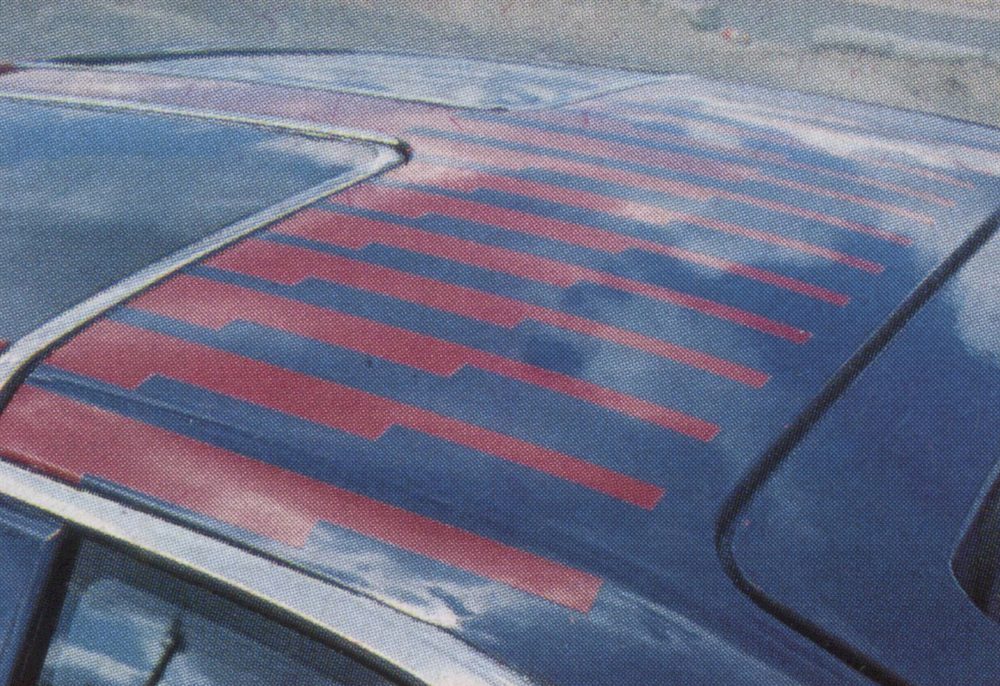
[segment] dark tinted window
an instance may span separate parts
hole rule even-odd
[[[37,683],[48,686],[377,686],[392,682],[340,652],[242,606],[94,542],[85,542],[77,559],[64,606]]]
[[[369,163],[376,152],[370,146],[310,138],[260,127],[132,112],[84,110],[0,99],[0,256],[0,339],[10,342],[95,293],[184,246],[289,197]]]

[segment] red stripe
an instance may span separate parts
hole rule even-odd
[[[134,389],[153,376],[163,376],[376,441],[393,426],[402,426],[518,464],[646,508],[652,507],[663,492],[648,484],[563,453],[481,427],[366,392],[181,339],[106,320],[93,325],[47,359],[49,364],[126,388]]]
[[[667,195],[702,201],[722,199],[816,222],[877,238],[902,245],[910,245],[913,241],[906,236],[862,223],[754,196],[631,172],[588,163],[577,162],[561,158],[509,150],[498,150],[487,145],[439,139],[411,134],[411,141],[421,150],[436,155],[456,155],[476,159],[483,159],[485,163],[515,164],[524,169],[534,166],[625,186],[643,188]]]
[[[708,92],[698,93],[672,91],[668,93],[661,92],[655,93],[655,98],[643,97],[635,97],[636,93],[630,92],[627,99],[620,101],[626,104],[662,104],[666,102],[676,102],[682,106],[694,104],[720,107],[725,110],[755,110],[769,116],[785,117],[793,121],[798,117],[826,123],[862,127],[866,125],[860,120],[842,117],[819,108],[807,110],[794,108],[782,105],[746,102],[739,96],[738,100],[731,95],[721,95]]]
[[[868,124],[857,124],[853,127],[862,131],[845,131],[829,127],[830,122],[817,121],[819,122],[804,122],[813,128],[813,133],[832,136],[854,136],[861,135],[869,139],[880,134]],[[711,106],[721,104],[731,112],[742,109],[742,103],[736,103],[731,100],[710,99],[702,97],[696,97],[696,99],[707,103]],[[909,131],[906,135],[907,140],[925,145],[938,146],[943,142],[939,139],[935,139]],[[761,115],[768,120],[762,124],[774,128],[778,128],[790,123],[794,126],[801,126],[802,122],[797,122],[790,118],[785,122],[773,120],[772,115],[766,113]],[[958,141],[957,145],[973,152],[989,152],[988,150]],[[740,121],[740,116],[723,112],[720,116]],[[762,110],[761,106],[752,104],[751,109]]]
[[[303,546],[315,525],[321,520],[515,588],[581,612],[589,612],[603,583],[599,578],[533,554],[405,510],[195,440],[32,387],[22,388],[0,419],[0,440],[4,454],[21,463],[77,482],[85,475],[98,477],[293,546]]]
[[[899,171],[908,172],[912,174],[921,176],[925,178],[965,189],[973,190],[978,187],[975,183],[953,177],[942,172],[903,163],[866,156],[862,154],[858,154],[853,158],[865,163],[882,166]]]
[[[605,112],[612,116],[620,116],[625,112],[630,119],[648,122],[673,124],[691,128],[697,128],[722,133],[727,135],[781,144],[803,149],[810,149],[805,144],[787,135],[761,131],[744,126],[708,121],[689,116],[677,115],[645,108],[650,105],[655,106],[663,103],[620,100],[616,101],[594,101],[588,103],[588,108],[596,108]]]
[[[880,274],[886,269],[882,264],[827,248],[765,231],[685,212],[681,212],[630,200],[558,186],[534,179],[522,179],[464,168],[462,161],[440,158],[443,166],[417,161],[394,171],[394,179],[430,184],[465,192],[470,192],[482,188],[521,195],[653,224],[669,224],[673,222],[683,222],[715,231],[741,236],[757,241],[820,257],[874,274]],[[649,241],[631,239],[642,245],[642,249],[663,253],[680,260],[702,264],[745,276],[754,280],[779,285],[778,279],[785,279],[791,284],[805,284],[799,281],[740,263],[708,256],[703,253],[665,246]],[[802,293],[802,286],[787,289]]]
[[[692,136],[684,136],[661,131],[653,131],[628,120],[601,112],[582,110],[569,111],[557,110],[549,111],[539,110],[521,113],[536,120],[571,126],[599,133],[614,133],[626,135],[645,141],[674,144],[694,149],[717,152],[811,173],[829,176],[881,189],[946,207],[955,207],[956,201],[931,192],[919,190],[905,185],[863,175],[793,160],[787,156],[779,153],[717,143],[710,143]]]
[[[753,313],[706,299],[568,263],[385,222],[322,210],[304,210],[274,228],[277,232],[350,248],[359,249],[375,243],[391,246],[566,288],[582,281],[600,284],[623,291],[663,301],[799,343],[805,343],[810,337],[809,333]]]
[[[933,216],[886,202],[830,189],[817,188],[813,185],[788,179],[773,180],[773,176],[768,182],[774,185],[798,191],[824,196],[850,204],[855,204],[902,217],[922,224],[931,226],[937,223]]]
[[[638,109],[627,109],[628,116],[641,121],[661,122],[716,131],[741,138],[760,140],[805,150],[815,150],[815,146],[809,146],[790,136],[757,131],[746,127],[696,120],[691,118]],[[861,153],[855,153],[839,150],[833,156],[860,161],[875,166],[880,166],[938,181],[961,188],[974,189],[976,184],[921,166],[900,163],[867,156]],[[620,113],[622,104],[629,104],[621,101],[605,104],[597,100],[587,104],[600,107],[611,113]]]
[[[505,193],[512,193],[653,224],[667,224],[681,222],[774,245],[826,259],[874,274],[880,274],[886,269],[881,264],[817,245],[741,225],[626,199],[559,186],[534,179],[522,179],[469,169],[459,160],[440,158],[441,165],[415,161],[403,168],[394,171],[394,179],[416,183],[428,183],[465,192],[486,188]],[[745,276],[756,281],[780,285],[778,279],[786,279],[789,284],[805,284],[800,281],[740,263],[713,257],[698,252],[632,239],[642,245],[642,249],[656,251],[678,259],[702,264]],[[803,292],[800,287],[782,286],[797,292]]]
[[[758,169],[741,164],[717,161],[684,154],[661,151],[624,143],[612,143],[580,135],[538,130],[513,122],[508,125],[470,120],[465,125],[474,132],[507,142],[513,142],[622,161],[675,170],[732,183],[755,181],[875,209],[932,226],[936,220],[931,216],[892,204],[807,183],[771,176]],[[701,190],[715,190],[696,185]]]
[[[780,202],[720,189],[703,187],[681,181],[671,180],[587,163],[508,150],[499,150],[488,145],[441,140],[413,136],[414,142],[420,150],[436,155],[455,155],[471,159],[481,159],[488,163],[498,163],[504,166],[516,165],[516,169],[542,168],[608,182],[623,186],[644,188],[662,194],[704,202],[717,199],[726,200],[808,220],[846,230],[871,236],[888,242],[906,246],[913,242],[909,237],[862,223],[790,205]]]
[[[214,329],[220,329],[238,320],[252,322],[409,366],[440,376],[449,377],[467,365],[561,393],[672,430],[688,418],[682,413],[609,389],[494,354],[360,317],[198,277],[179,275],[130,303],[132,307]],[[650,507],[659,498],[651,492]]]
[[[376,293],[511,329],[529,319],[643,351],[750,385],[757,385],[768,380],[762,372],[704,353],[558,311],[469,288],[351,259],[290,246],[253,240],[237,245],[211,259],[208,265],[291,285],[313,278],[338,283],[349,287]],[[717,431],[713,425],[691,427],[692,435],[704,437]]]
[[[710,106],[719,107],[725,110],[738,110],[744,108],[761,113],[763,116],[784,117],[791,121],[802,120],[817,124],[831,124],[852,127],[863,128],[868,125],[859,120],[847,118],[817,110],[804,110],[776,105],[768,105],[757,103],[745,103],[729,99],[724,96],[698,95],[667,96],[667,99],[684,103],[693,101]]]
[[[632,249],[647,251],[741,276],[819,300],[842,306],[849,302],[849,296],[813,284],[765,270],[708,255],[583,225],[464,199],[415,190],[372,185],[354,187],[337,196],[337,202],[357,207],[386,211],[413,218],[434,214],[475,222],[601,251],[616,254]]]

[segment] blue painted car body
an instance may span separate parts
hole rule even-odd
[[[377,600],[438,628],[543,684],[990,684],[1000,674],[1000,631],[962,584],[971,525],[990,498],[999,424],[996,209],[1000,207],[1000,132],[955,121],[814,97],[675,77],[568,102],[500,112],[134,69],[33,69],[3,77],[6,92],[206,107],[231,113],[306,119],[398,138],[408,144],[406,163],[323,200],[206,259],[113,310],[39,362],[0,414],[0,453],[35,468],[78,481],[79,487],[181,523]],[[104,436],[134,436],[134,465],[110,465]],[[272,519],[220,505],[248,494],[275,502]],[[189,471],[166,489],[167,469],[209,458],[228,467]],[[324,415],[317,407],[346,397],[372,413]],[[337,504],[320,515],[306,499]],[[373,428],[364,423],[381,412],[390,417]],[[260,481],[237,479],[238,466]]]

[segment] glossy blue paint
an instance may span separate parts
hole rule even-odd
[[[419,55],[344,52],[282,53],[221,51],[170,56],[166,54],[132,57],[125,56],[103,60],[61,60],[66,63],[86,64],[121,71],[266,83],[409,100],[434,102],[460,108],[513,109],[548,107],[656,81],[658,77],[644,73],[593,67],[533,66],[457,58]]]
[[[733,547],[740,569],[763,593],[900,675],[909,684],[990,684],[1000,675],[1000,627],[972,604],[952,572],[953,556],[987,489],[994,483],[1000,451],[1000,267],[1000,241],[993,239],[907,325],[785,460],[769,484],[757,494],[738,527]]]
[[[510,298],[687,346],[763,370],[772,378],[759,390],[684,365],[532,320],[507,328],[374,292],[312,278],[290,286],[204,264],[186,274],[326,309],[346,312],[525,362],[689,412],[722,426],[719,437],[705,444],[587,403],[468,366],[447,377],[242,320],[216,330],[123,306],[109,319],[389,398],[539,444],[662,486],[667,495],[649,512],[551,476],[397,425],[373,441],[157,374],[130,390],[43,362],[24,388],[40,389],[330,484],[578,569],[605,581],[587,614],[331,523],[319,522],[301,547],[286,545],[91,475],[83,483],[102,493],[152,509],[402,608],[545,683],[846,684],[868,681],[738,591],[724,569],[713,539],[720,509],[745,474],[892,312],[1000,206],[1000,187],[989,149],[1000,144],[998,132],[928,117],[802,96],[672,77],[665,85],[569,108],[624,123],[657,111],[688,120],[641,129],[682,135],[680,144],[641,143],[647,149],[696,149],[718,161],[761,151],[819,169],[760,163],[781,178],[865,194],[934,216],[933,227],[833,198],[740,179],[725,180],[602,158],[584,149],[569,152],[467,133],[464,121],[500,125],[528,121],[529,114],[463,114],[457,120],[406,104],[370,124],[392,134],[437,131],[437,141],[488,143],[482,153],[448,161],[459,177],[484,171],[554,187],[752,226],[885,264],[879,275],[693,224],[631,217],[485,188],[454,189],[433,175],[415,180],[406,173],[438,158],[416,145],[409,165],[368,184],[380,194],[403,188],[483,203],[475,221],[447,216],[445,209],[410,218],[406,206],[355,204],[350,191],[316,207],[558,260],[711,299],[803,328],[814,336],[802,346],[678,307],[586,282],[561,287],[391,246],[336,247],[282,234],[278,226],[259,237],[272,250],[293,246]],[[836,429],[818,428],[756,499],[736,542],[741,567],[770,593],[889,669],[928,684],[976,683],[996,668],[991,655],[970,644],[942,667],[929,649],[939,608],[953,636],[958,628],[995,629],[947,578],[951,553],[995,460],[981,444],[972,468],[949,471],[936,462],[932,441],[957,441],[966,434],[944,425],[963,394],[978,413],[995,398],[995,368],[975,357],[994,355],[995,329],[980,329],[976,344],[961,343],[970,323],[992,315],[990,259],[981,256],[925,309],[827,417]],[[612,253],[497,227],[495,214],[513,208],[541,221],[558,219],[780,272],[851,296],[843,308],[639,248]],[[797,205],[912,237],[908,247],[730,199],[691,200],[548,166],[550,161],[592,165]],[[250,100],[281,110],[288,91],[233,84],[202,86],[236,109]],[[351,126],[367,120],[364,98],[337,109],[333,100],[317,100]],[[733,144],[727,153],[699,149],[708,123],[732,128],[711,141]],[[954,208],[901,196],[886,183],[953,199]],[[606,143],[635,143],[577,122],[571,132]],[[858,444],[891,452],[894,473],[856,452]],[[533,151],[541,161],[520,170],[502,166],[513,151]],[[912,649],[890,630],[916,621],[924,616]],[[782,108],[852,123],[811,124],[773,110]],[[882,186],[830,178],[830,171],[857,175]],[[557,132],[557,126],[530,121],[533,132]],[[962,309],[945,312],[948,299],[967,299]],[[847,559],[864,560],[842,574]],[[811,449],[823,458],[801,459]]]

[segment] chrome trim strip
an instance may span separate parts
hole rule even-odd
[[[0,98],[91,109],[134,112],[187,117],[269,128],[282,129],[289,133],[316,138],[330,138],[357,142],[372,143],[396,149],[404,158],[408,156],[409,145],[402,140],[376,132],[348,127],[337,127],[312,121],[304,121],[268,115],[251,115],[203,108],[156,104],[132,100],[64,95],[42,92],[20,91],[0,91]]]
[[[632,74],[636,76],[636,82],[607,88],[597,88],[590,92],[567,96],[536,104],[505,107],[480,104],[464,104],[445,98],[394,95],[369,89],[301,84],[277,78],[257,79],[220,76],[178,74],[155,70],[129,69],[117,68],[112,64],[82,64],[69,62],[41,61],[16,62],[15,66],[19,69],[93,71],[116,74],[148,76],[188,80],[226,82],[246,85],[267,86],[384,99],[398,102],[437,106],[458,110],[519,112],[555,109],[630,90],[664,82],[666,75],[620,68],[554,63],[527,63],[486,60],[450,55],[426,55],[418,53],[366,51],[353,51],[354,54],[412,57],[452,58],[458,60],[467,60],[513,67],[537,67],[569,71],[595,68]],[[163,55],[165,60],[200,57],[199,52],[187,53],[182,51]],[[290,52],[281,56],[308,55],[307,51],[300,53]]]
[[[224,228],[146,267],[76,305],[17,340],[0,357],[0,412],[9,399],[18,380],[36,359],[67,336],[113,307],[193,262],[324,197],[381,173],[405,161],[407,148],[401,141],[367,132],[292,121],[286,119],[236,115],[208,110],[158,106],[124,101],[42,95],[32,93],[0,92],[0,98],[109,111],[131,111],[162,115],[187,117],[276,129],[286,133],[370,144],[375,148],[372,158],[359,168],[306,190]]]
[[[70,523],[203,576],[265,604],[276,607],[314,628],[383,661],[417,680],[436,686],[530,686],[531,682],[451,634],[378,601],[212,537],[0,459],[0,492]],[[183,116],[279,129],[292,134],[369,143],[376,148],[371,159],[361,168],[303,191],[190,245],[89,298],[16,341],[0,357],[0,411],[5,396],[34,360],[64,339],[111,308],[189,264],[317,200],[406,162],[408,152],[404,142],[372,133],[276,118],[235,115],[221,112],[107,100],[0,91],[0,98],[96,109]]]
[[[203,575],[226,587],[273,606],[424,683],[439,686],[530,686],[531,682],[479,652],[446,631],[421,622],[379,602],[337,586],[304,575],[294,570],[200,533],[5,462],[0,462],[0,492],[114,541]]]

